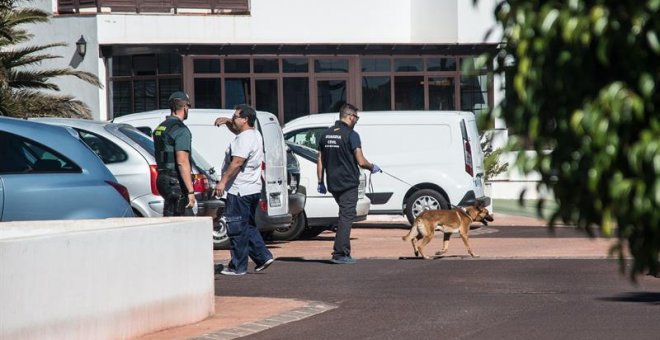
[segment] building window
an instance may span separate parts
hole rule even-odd
[[[194,100],[196,108],[218,108],[222,107],[221,98],[221,79],[217,78],[195,78],[194,83]]]
[[[250,59],[225,59],[224,62],[225,68],[224,73],[250,73]]]
[[[314,63],[315,65],[315,73],[348,73],[348,59],[316,59]]]
[[[424,110],[424,76],[396,76],[394,79],[394,86],[395,110]]]
[[[428,58],[426,62],[426,71],[456,71],[457,67],[456,58],[453,57],[449,58]]]
[[[309,63],[307,58],[286,58],[282,60],[283,73],[308,73],[308,65]]]
[[[229,109],[233,109],[237,105],[242,104],[246,104],[251,105],[251,99],[250,78],[227,78],[224,83],[225,89],[225,103],[224,108]]]
[[[279,64],[278,59],[254,59],[253,64],[255,73],[279,73]]]
[[[167,99],[172,92],[182,90],[182,59],[180,55],[174,54],[146,54],[148,55],[114,56],[108,59],[110,75],[109,79],[110,83],[111,113],[114,118],[126,114],[163,108],[167,108]]]
[[[390,110],[391,104],[391,80],[389,76],[366,76],[362,78],[362,109],[365,111]]]
[[[270,112],[276,115],[279,111],[278,106],[278,81],[275,79],[256,79],[255,82],[255,107],[257,110]]]
[[[482,113],[488,110],[488,75],[478,75],[474,76],[468,75],[466,76],[461,76],[460,90],[461,96],[461,110],[474,112],[475,114]]]
[[[398,58],[394,60],[394,68],[395,72],[419,72],[423,71],[423,62],[421,58]]]
[[[309,107],[309,79],[306,77],[287,77],[283,79],[283,91],[284,113],[284,123],[296,118],[310,114]]]
[[[220,59],[194,59],[193,63],[193,67],[194,73],[202,73],[200,74],[209,73],[220,73]]]
[[[456,100],[455,91],[455,84],[454,77],[428,77],[429,108],[431,110],[455,110],[455,104]]]

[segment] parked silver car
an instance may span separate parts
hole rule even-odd
[[[90,120],[70,118],[39,118],[34,120],[44,123],[72,127],[79,135],[82,140],[92,149],[115,176],[119,182],[127,187],[130,194],[130,199],[135,215],[149,217],[162,217],[163,205],[163,200],[156,187],[157,168],[154,156],[155,149],[152,139],[130,125]],[[195,166],[196,155],[193,159],[193,184],[199,208],[198,215],[215,217],[215,210],[209,209],[212,205],[217,211],[219,201],[210,198],[210,187],[208,177],[199,167]]]
[[[71,129],[20,119],[0,117],[0,221],[68,219],[85,219],[119,217],[132,217],[133,213],[129,203],[129,193],[125,186],[121,185],[94,153]]]

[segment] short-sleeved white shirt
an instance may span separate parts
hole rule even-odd
[[[244,196],[253,194],[260,193],[262,189],[261,166],[264,158],[263,147],[263,140],[261,134],[255,129],[249,129],[238,134],[225,151],[225,156],[222,167],[222,174],[226,171],[230,163],[233,156],[235,156],[246,159],[243,166],[233,180],[228,182],[226,191],[231,194]]]

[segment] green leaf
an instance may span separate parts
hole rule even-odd
[[[657,54],[660,54],[660,43],[657,36],[656,32],[652,31],[648,31],[646,34],[647,41],[652,50]]]

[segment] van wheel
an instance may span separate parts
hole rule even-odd
[[[276,228],[273,232],[272,236],[273,240],[282,241],[289,241],[298,239],[305,229],[306,223],[306,216],[304,211],[293,217],[292,225],[288,228]]]
[[[227,234],[227,224],[223,215],[222,217],[214,219],[212,235],[214,248],[215,250],[222,249],[229,249],[229,238]]]
[[[411,224],[418,215],[425,210],[440,209],[449,209],[449,205],[446,199],[441,194],[434,190],[430,189],[422,189],[412,194],[406,202],[406,206],[405,213],[408,220]]]

